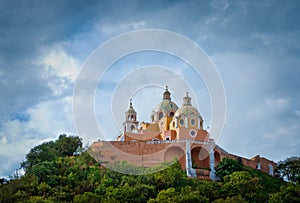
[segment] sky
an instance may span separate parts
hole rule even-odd
[[[217,144],[229,152],[249,158],[259,154],[276,162],[291,156],[300,156],[300,36],[300,1],[225,1],[113,1],[81,1],[77,0],[51,1],[18,1],[14,0],[6,1],[0,0],[0,164],[0,177],[11,175],[20,165],[31,148],[44,142],[57,139],[60,134],[78,135],[73,116],[73,91],[76,79],[85,63],[97,47],[114,37],[127,32],[144,29],[161,29],[177,33],[186,37],[193,41],[205,51],[219,72],[226,94],[226,119],[223,133],[218,137]],[[197,106],[204,120],[206,128],[210,126],[212,108],[208,91],[202,79],[196,76],[189,66],[176,57],[163,53],[145,52],[128,55],[114,63],[101,79],[95,94],[95,109],[97,120],[107,139],[114,139],[122,130],[123,117],[128,105],[127,98],[132,97],[139,120],[149,121],[149,111],[160,101],[165,85],[169,86],[173,99],[179,106],[186,91],[191,93],[193,106]],[[148,85],[139,87],[133,92],[128,92],[132,81],[139,81]],[[83,137],[83,141],[90,144],[97,139],[97,135]],[[189,81],[181,86],[179,81]],[[156,80],[155,84],[151,85],[151,80]]]

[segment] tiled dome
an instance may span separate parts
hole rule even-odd
[[[199,117],[200,115],[199,111],[194,107],[192,106],[184,106],[180,108],[175,112],[175,117]]]
[[[200,115],[199,111],[194,107],[192,106],[191,101],[191,97],[188,96],[188,93],[186,93],[186,95],[183,99],[183,106],[176,111],[175,113],[175,117],[182,117],[180,116],[187,117],[199,117]]]
[[[169,114],[171,112],[176,112],[178,108],[178,106],[173,102],[169,100],[164,100],[158,104],[152,111],[152,113],[163,112],[164,114],[168,113]]]

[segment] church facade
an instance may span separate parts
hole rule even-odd
[[[123,124],[123,133],[114,141],[100,141],[96,142],[91,146],[91,150],[95,153],[102,154],[99,158],[103,164],[115,161],[125,161],[139,166],[150,167],[165,162],[174,160],[176,158],[186,172],[188,176],[216,180],[214,167],[225,157],[231,158],[243,163],[243,165],[260,170],[273,176],[276,164],[272,161],[257,155],[250,159],[231,154],[226,151],[216,144],[214,140],[210,137],[209,132],[203,128],[203,119],[198,110],[192,104],[192,99],[187,92],[183,99],[182,106],[178,107],[176,103],[171,100],[171,94],[166,86],[161,102],[155,106],[150,115],[151,122],[139,122],[137,119],[137,113],[130,99],[129,109],[125,113],[125,120]]]

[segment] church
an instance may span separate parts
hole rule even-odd
[[[215,172],[214,168],[225,156],[239,161],[244,165],[261,171],[273,176],[276,165],[274,162],[258,155],[249,159],[232,154],[223,149],[215,143],[214,139],[210,138],[209,132],[203,128],[203,118],[197,109],[192,104],[192,99],[187,92],[183,99],[181,108],[172,100],[171,94],[167,86],[163,93],[161,102],[154,107],[150,114],[150,122],[139,122],[137,118],[138,113],[134,108],[131,98],[128,109],[125,113],[125,120],[123,124],[123,133],[117,137],[116,141],[99,141],[94,143],[91,147],[92,153],[99,154],[98,158],[105,167],[105,163],[111,163],[115,161],[126,161],[131,164],[145,167],[149,167],[176,159],[181,165],[182,169],[184,169],[189,177],[196,177],[206,179],[216,180]]]

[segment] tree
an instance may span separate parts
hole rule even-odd
[[[26,156],[26,160],[21,163],[21,168],[23,168],[27,174],[33,167],[35,165],[43,162],[47,162],[55,161],[58,157],[71,156],[73,153],[78,147],[82,147],[82,143],[80,138],[77,136],[71,136],[67,137],[66,135],[60,135],[58,140],[54,142],[52,141],[43,143],[40,145],[36,146],[30,150],[30,151]]]
[[[55,143],[52,141],[48,142],[46,142],[41,144],[41,145],[36,146],[30,150],[30,152],[26,155],[26,159],[25,161],[21,163],[21,167],[26,171],[24,172],[29,172],[32,168],[35,165],[43,162],[50,161],[54,161],[57,157],[58,154],[57,153],[54,146],[55,146]]]
[[[260,184],[260,180],[258,177],[252,176],[249,172],[245,171],[236,171],[231,174],[224,177],[223,193],[224,193],[226,197],[240,196],[251,202],[260,202],[258,198],[259,198],[259,191],[261,191],[262,187]]]
[[[54,175],[56,172],[56,166],[54,162],[50,162],[46,161],[44,162],[38,163],[32,166],[31,170],[26,174],[28,174],[36,176],[39,180],[40,182],[48,180],[49,176]]]
[[[279,203],[284,202],[295,203],[299,203],[300,201],[300,186],[291,185],[291,184],[288,186],[283,186],[281,187],[279,192],[276,193],[271,195],[269,199],[269,202],[272,203]]]
[[[79,194],[75,196],[73,202],[76,203],[87,203],[85,202],[94,203],[100,203],[101,201],[101,197],[93,193],[89,192],[85,192],[84,194]]]
[[[58,140],[55,143],[55,148],[59,156],[63,156],[62,157],[67,156],[71,156],[73,155],[73,151],[74,153],[78,147],[82,147],[82,143],[81,139],[77,136],[69,136],[68,138],[65,134],[61,134],[63,135],[60,135]]]
[[[229,175],[236,171],[241,171],[243,168],[241,164],[240,164],[235,160],[225,157],[224,157],[220,163],[219,161],[219,163],[215,169],[216,170],[216,174],[223,182],[223,178],[227,175]]]
[[[284,160],[285,161],[280,161],[277,165],[276,172],[275,170],[275,175],[279,178],[283,180],[287,180],[295,184],[300,184],[300,157],[291,157]]]
[[[169,188],[165,190],[161,190],[158,194],[155,200],[156,200],[156,202],[164,203],[175,202],[175,201],[177,194],[174,188],[172,187]]]
[[[238,196],[226,197],[226,199],[218,199],[213,202],[214,203],[247,203],[246,199],[245,199],[239,195]]]

